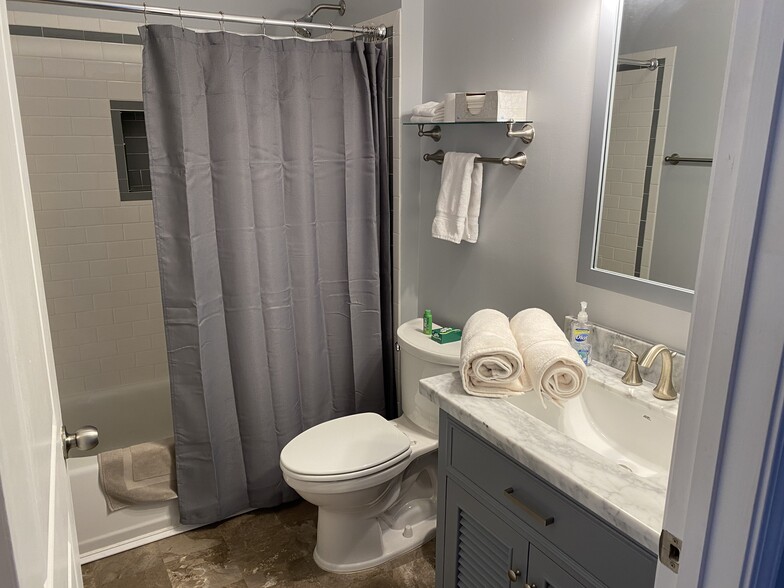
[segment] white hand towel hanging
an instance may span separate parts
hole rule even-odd
[[[482,164],[474,163],[479,154],[447,152],[444,156],[440,191],[437,200],[435,217],[432,224],[432,237],[458,243],[463,240],[474,243],[478,240],[483,170]]]

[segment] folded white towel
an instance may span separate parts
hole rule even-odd
[[[583,391],[587,377],[587,370],[579,355],[570,345],[563,332],[548,313],[538,308],[530,308],[520,312],[511,319],[510,326],[516,340],[519,351],[523,359],[524,370],[521,378],[524,390],[535,390],[543,397],[548,397],[558,405],[562,405],[562,401],[575,397]]]
[[[443,115],[444,109],[444,102],[439,102],[431,101],[412,107],[412,115],[417,116],[430,116]]]
[[[499,397],[522,393],[523,389],[520,377],[523,370],[523,362],[510,326],[508,317],[499,311],[491,309],[484,309],[473,314],[466,323],[463,329],[461,344],[460,372],[464,388],[468,393],[476,396]]]
[[[474,244],[478,238],[478,222],[480,211],[483,170],[481,164],[474,163],[479,154],[458,153],[448,152],[444,156],[440,191],[436,202],[436,214],[432,224],[432,237],[458,243],[463,239]]]
[[[410,123],[425,124],[429,124],[433,123],[444,122],[444,114],[434,116],[424,116],[412,115],[410,119]]]

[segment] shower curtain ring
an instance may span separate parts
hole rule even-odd
[[[181,26],[181,30],[184,30],[184,26],[181,7],[178,7],[179,18],[180,20]]]
[[[266,17],[264,16],[262,16],[262,26],[261,24],[262,30],[262,35],[265,36],[266,36]]]
[[[143,3],[143,12],[144,22],[145,28],[148,24],[147,15],[147,7],[146,3],[147,2]]]
[[[220,17],[220,26],[221,32],[224,32],[225,34],[224,15],[223,11],[219,11]]]
[[[331,22],[329,22],[330,30],[328,38],[330,40],[334,40],[334,24]]]

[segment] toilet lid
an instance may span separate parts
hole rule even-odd
[[[410,439],[392,424],[376,413],[361,413],[332,420],[315,426],[303,432],[286,445],[281,453],[280,462],[282,467],[291,473],[309,476],[331,476],[367,470],[398,458],[403,459],[410,451]]]

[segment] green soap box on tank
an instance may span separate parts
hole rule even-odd
[[[462,336],[462,329],[445,327],[444,328],[434,329],[431,336],[431,339],[441,344],[449,343],[459,341]]]

